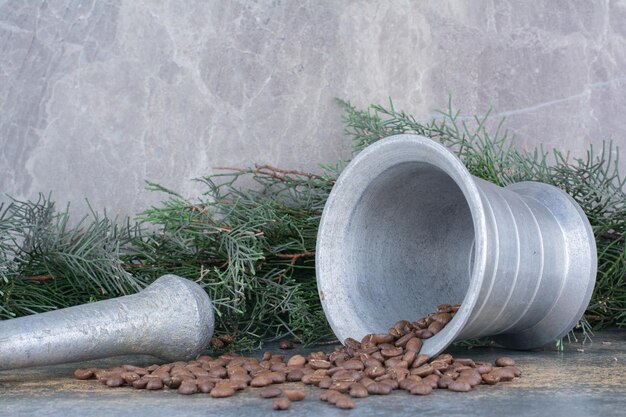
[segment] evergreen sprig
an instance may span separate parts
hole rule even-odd
[[[0,318],[8,318],[133,293],[165,273],[173,273],[198,282],[210,295],[216,307],[217,334],[235,335],[238,348],[255,346],[259,341],[290,335],[306,343],[317,341],[330,335],[316,289],[314,262],[316,234],[321,213],[331,188],[345,163],[341,161],[333,165],[324,165],[320,175],[294,170],[285,170],[266,165],[242,169],[226,168],[223,173],[197,179],[206,190],[200,197],[190,199],[154,183],[148,183],[148,189],[166,196],[162,203],[143,212],[136,219],[138,223],[122,222],[94,213],[70,228],[68,209],[59,213],[48,196],[33,202],[14,201],[0,208]],[[373,106],[361,111],[346,101],[337,100],[343,110],[347,136],[352,138],[355,153],[381,138],[398,133],[416,133],[435,139],[455,152],[473,174],[502,186],[518,181],[533,180],[554,184],[571,194],[586,212],[593,226],[599,253],[598,280],[586,317],[595,327],[626,324],[626,248],[624,179],[619,176],[612,143],[606,142],[598,155],[591,147],[585,158],[573,159],[556,150],[549,153],[540,148],[525,152],[514,147],[514,139],[501,122],[491,129],[487,116],[467,121],[450,107],[428,123],[420,123],[412,116],[393,107]]]

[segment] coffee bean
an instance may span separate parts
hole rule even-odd
[[[201,381],[203,382],[198,382],[197,385],[198,391],[202,393],[210,393],[213,388],[214,388],[214,384],[212,382],[208,381]]]
[[[260,390],[259,395],[262,398],[274,398],[279,396],[282,392],[283,391],[279,389],[274,387],[267,387]]]
[[[305,393],[299,390],[284,390],[283,392],[284,396],[290,400],[291,401],[302,401],[305,397]]]
[[[158,390],[163,389],[164,384],[160,378],[150,378],[147,383],[145,387],[148,390]]]
[[[497,375],[492,374],[494,373],[484,373],[486,374],[482,374],[482,379],[484,383],[490,385],[494,385],[500,382],[500,377]]]
[[[476,362],[476,368],[475,368],[480,374],[484,374],[488,373],[492,371],[493,367],[490,363],[482,362]]]
[[[331,364],[329,361],[320,359],[312,359],[310,360],[309,361],[309,365],[314,369],[327,369],[331,368]]]
[[[468,366],[472,368],[475,368],[476,366],[475,362],[471,359],[459,358],[455,358],[454,361],[455,363],[459,363],[463,365]]]
[[[413,351],[417,353],[420,351],[423,343],[422,340],[416,337],[411,337],[404,346],[407,351]]]
[[[288,340],[281,340],[280,342],[279,340],[278,346],[279,348],[284,350],[293,349],[294,346],[292,341]]]
[[[471,386],[470,384],[466,382],[462,382],[454,381],[447,386],[448,390],[456,392],[467,392],[471,390]]]
[[[138,380],[133,382],[132,384],[133,388],[138,389],[145,389],[147,385],[148,381],[149,380],[142,377]]]
[[[515,374],[513,370],[511,368],[507,367],[503,367],[501,368],[497,368],[491,371],[491,374],[494,375],[498,376],[502,382],[509,381],[513,380],[515,378]]]
[[[511,369],[515,377],[520,377],[521,375],[521,370],[515,366],[507,366],[506,369]]]
[[[344,345],[349,348],[354,349],[360,349],[361,347],[361,343],[352,338],[348,338],[344,340]]]
[[[369,395],[366,387],[360,384],[356,383],[355,383],[350,386],[350,388],[349,395],[354,398],[363,398],[368,396]]]
[[[405,347],[408,341],[416,337],[412,333],[408,333],[406,334],[395,341],[395,346],[400,347]]]
[[[302,377],[304,376],[304,372],[300,369],[296,369],[289,372],[286,377],[286,380],[290,382],[294,382],[301,381]]]
[[[274,410],[287,410],[289,409],[291,405],[291,401],[287,398],[278,398],[273,401],[273,402],[272,406]]]
[[[434,369],[431,364],[425,364],[417,368],[412,369],[410,372],[411,374],[421,376],[419,377],[424,377],[433,373]]]
[[[381,353],[383,357],[389,358],[398,356],[403,354],[404,350],[403,348],[399,347],[394,347],[390,348],[383,349],[379,352]]]
[[[235,394],[235,390],[231,387],[227,386],[215,386],[211,391],[210,393],[211,397],[216,398],[223,398],[232,396]]]
[[[409,392],[414,395],[427,395],[431,394],[433,390],[432,386],[425,383],[416,383],[410,390]]]
[[[294,355],[288,360],[287,365],[287,366],[292,367],[299,367],[304,366],[306,362],[306,358],[304,356],[300,355]]]
[[[515,362],[512,358],[508,357],[500,357],[495,360],[495,365],[499,367],[514,366],[515,366]]]
[[[265,375],[261,375],[254,378],[250,381],[250,386],[253,387],[264,387],[269,385],[272,384],[273,380],[270,376]]]
[[[198,392],[198,387],[195,382],[196,381],[190,380],[184,380],[180,385],[177,390],[178,393],[184,395],[189,395],[194,394]]]
[[[372,395],[386,395],[390,393],[391,391],[391,387],[387,385],[379,383],[373,383],[366,387],[368,388],[367,389],[368,393]]]
[[[409,322],[406,320],[398,320],[393,326],[393,328],[395,328],[399,330],[402,330],[409,326],[410,326],[410,322]]]
[[[442,389],[446,389],[450,383],[454,382],[454,379],[447,375],[444,375],[439,379],[437,383],[437,387]]]
[[[109,387],[118,387],[124,385],[125,381],[124,380],[121,376],[117,375],[111,377],[106,380],[106,385]]]
[[[441,322],[437,321],[433,321],[429,326],[427,329],[434,335],[438,333],[444,328],[445,324],[444,324]]]
[[[320,380],[317,386],[322,389],[328,389],[333,385],[334,381],[329,377],[325,377],[324,379]]]
[[[137,373],[130,371],[129,372],[125,372],[121,374],[121,376],[127,384],[131,385],[133,382],[139,379],[140,379],[140,377]]]
[[[356,360],[352,359],[354,360],[349,360],[345,361],[342,365],[342,369],[343,368],[347,370],[353,370],[360,371],[364,369],[364,364],[360,361]]]
[[[335,405],[337,408],[344,409],[352,409],[356,406],[355,405],[354,401],[350,398],[344,395],[337,399],[336,403],[335,401]]]
[[[82,380],[86,380],[91,378],[94,377],[94,368],[87,368],[85,369],[75,369],[74,374],[75,378]]]

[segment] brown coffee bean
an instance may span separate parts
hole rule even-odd
[[[426,354],[418,354],[411,367],[414,368],[418,368],[425,364],[430,360],[430,356]]]
[[[436,311],[439,313],[450,313],[452,310],[452,305],[448,304],[440,304],[442,305],[438,305]]]
[[[409,340],[415,338],[414,334],[410,333],[406,333],[406,334],[399,338],[395,341],[394,345],[398,347],[405,347]]]
[[[354,349],[360,349],[361,347],[361,343],[352,338],[348,338],[344,340],[344,345],[349,348]]]
[[[417,353],[420,351],[423,343],[420,339],[416,337],[411,337],[407,342],[404,347],[407,351],[413,351]]]
[[[310,367],[317,370],[318,369],[327,369],[331,368],[331,364],[330,362],[326,360],[316,359],[310,359],[309,362]]]
[[[356,371],[340,370],[342,371],[337,372],[332,375],[332,379],[336,381],[355,382],[359,381],[362,377],[362,375],[360,372]]]
[[[305,365],[306,363],[306,359],[304,356],[300,355],[294,355],[289,360],[288,359],[287,366],[292,367],[300,367]]]
[[[334,381],[329,377],[325,377],[324,379],[320,380],[318,384],[316,385],[321,389],[328,389],[333,385]]]
[[[421,339],[428,339],[434,335],[427,327],[426,329],[422,329],[414,331],[415,336]]]
[[[304,392],[303,392],[299,390],[284,390],[283,392],[284,396],[290,400],[291,401],[301,401],[306,397]]]
[[[399,386],[399,388],[404,390],[409,391],[415,386],[418,384],[421,384],[421,381],[417,381],[406,378],[404,380],[400,381]]]
[[[399,387],[399,383],[396,381],[388,377],[388,374],[386,379],[381,379],[378,381],[377,382],[388,386],[393,390],[397,389]]]
[[[85,380],[93,378],[95,369],[93,368],[87,368],[85,369],[76,369],[74,372],[74,377],[80,380]]]
[[[398,356],[403,354],[404,350],[403,348],[399,347],[394,347],[390,348],[383,349],[379,352],[381,353],[383,357],[389,358]]]
[[[414,395],[427,395],[431,394],[433,390],[432,386],[425,383],[416,383],[410,390],[409,392]]]
[[[132,384],[133,388],[138,389],[145,389],[149,380],[142,377],[138,380],[133,382]]]
[[[109,387],[118,387],[124,385],[125,381],[122,377],[118,375],[114,375],[106,380],[106,385]]]
[[[345,393],[349,391],[350,387],[354,382],[348,381],[333,381],[332,385],[329,388],[329,390],[334,390],[343,393]]]
[[[268,376],[272,378],[272,383],[284,383],[286,380],[286,373],[284,372],[271,372]]]
[[[389,328],[387,333],[393,337],[395,339],[397,339],[403,336],[405,333],[403,330],[397,329],[393,327],[391,328]]]
[[[497,375],[492,374],[494,373],[485,373],[487,374],[482,374],[482,379],[484,383],[490,385],[494,385],[500,382],[500,377]]]
[[[444,312],[440,312],[433,315],[432,318],[435,322],[439,322],[440,323],[444,326],[452,319],[452,315],[448,313]]]
[[[455,381],[449,384],[448,385],[448,390],[456,392],[467,392],[471,390],[471,386],[468,382],[463,382]]]
[[[475,362],[471,359],[461,358],[455,358],[454,361],[456,363],[463,364],[461,365],[472,367],[470,368],[475,368],[476,366]]]
[[[286,377],[286,380],[290,382],[296,382],[301,381],[302,377],[304,376],[304,372],[300,369],[296,369],[289,372]]]
[[[182,381],[176,392],[183,395],[190,395],[194,394],[198,392],[198,387],[194,380],[187,380],[183,381]]]
[[[438,321],[433,321],[429,326],[427,329],[434,335],[438,333],[444,328],[445,324],[442,323]]]
[[[374,380],[368,377],[363,377],[359,382],[359,383],[367,388],[367,387],[375,382]]]
[[[274,398],[279,396],[282,392],[282,390],[278,388],[272,387],[267,387],[260,390],[259,395],[262,398]]]
[[[495,365],[499,367],[514,366],[515,366],[515,361],[510,357],[500,357],[495,360]]]
[[[352,409],[356,406],[355,405],[354,401],[350,398],[344,395],[337,399],[336,403],[335,401],[335,405],[337,408],[344,409]]]
[[[284,350],[293,349],[294,347],[293,342],[289,340],[281,340],[280,342],[279,340],[278,346],[279,348]]]
[[[483,362],[476,362],[476,367],[475,369],[481,374],[485,374],[490,372],[493,370],[493,366],[489,363]]]
[[[424,377],[433,373],[434,369],[431,364],[425,364],[417,368],[412,369],[410,372],[411,374],[421,376],[419,377]]]
[[[218,385],[213,388],[210,393],[211,397],[216,398],[221,398],[233,396],[235,393],[235,389],[231,387],[226,385],[221,385],[223,386]]]
[[[385,344],[392,344],[394,343],[394,339],[392,335],[381,333],[379,334],[374,334],[372,340],[376,345]]]
[[[373,383],[366,387],[368,388],[367,389],[368,393],[372,395],[386,395],[390,393],[392,388],[388,385],[379,383]]]
[[[204,380],[205,381],[199,381],[197,384],[197,388],[199,392],[204,393],[210,393],[212,389],[213,389],[215,385],[212,382]]]
[[[269,375],[261,375],[254,378],[250,381],[250,386],[253,387],[264,387],[269,385],[272,384],[273,380]]]
[[[288,410],[291,406],[291,401],[287,398],[278,398],[273,401],[272,408],[275,410]]]
[[[383,367],[378,367],[374,366],[376,367],[366,368],[365,370],[365,374],[369,377],[373,379],[378,377],[384,374],[385,372],[385,368]]]
[[[337,391],[333,390],[329,390],[327,396],[327,401],[330,403],[335,404],[338,399],[341,398],[342,394]]]
[[[342,368],[343,368],[347,370],[353,370],[360,371],[364,369],[364,365],[361,361],[352,359],[354,360],[348,360],[344,362],[343,361]]]
[[[139,379],[140,379],[140,377],[137,373],[130,371],[129,372],[125,372],[121,374],[121,376],[127,384],[131,385],[133,382]]]
[[[520,377],[521,375],[521,370],[515,366],[507,366],[502,369],[507,369],[511,371],[515,377]]]
[[[160,367],[159,365],[154,364],[152,365],[151,365],[145,368],[149,373],[150,371],[150,373],[154,371]]]
[[[354,398],[363,398],[368,396],[369,395],[366,387],[360,384],[356,383],[355,383],[350,386],[350,388],[349,395]]]
[[[491,374],[496,375],[499,377],[501,382],[510,381],[514,379],[515,378],[515,374],[513,370],[509,367],[504,367],[500,368],[497,368],[493,370],[492,370]]]
[[[164,384],[161,378],[150,378],[147,383],[145,387],[148,390],[158,390],[163,389]]]
[[[437,383],[437,387],[441,389],[446,389],[450,383],[454,382],[454,379],[447,375],[445,375],[440,378],[439,379]]]

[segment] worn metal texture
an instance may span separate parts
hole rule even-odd
[[[174,275],[164,275],[142,291],[136,294],[0,322],[0,370],[69,362],[132,354],[148,354],[164,359],[192,358],[208,346],[214,327],[214,317],[212,304],[206,292],[197,284]]]
[[[338,338],[361,337],[369,333],[387,332],[389,324],[401,319],[424,316],[442,303],[461,303],[461,308],[452,321],[437,335],[425,341],[423,351],[432,355],[440,353],[455,340],[497,335],[498,344],[517,349],[537,348],[562,337],[575,325],[587,306],[595,283],[597,258],[594,236],[584,212],[570,196],[556,187],[536,182],[522,182],[503,188],[472,176],[459,159],[445,147],[427,138],[415,135],[396,135],[377,142],[360,153],[341,174],[330,195],[322,216],[317,243],[316,260],[318,288],[326,316]]]
[[[295,383],[283,385],[304,390],[308,396],[304,401],[293,404],[291,410],[276,412],[276,416],[350,416],[369,417],[387,415],[396,417],[465,416],[497,417],[513,415],[518,416],[608,417],[623,416],[626,408],[626,333],[622,330],[596,333],[592,344],[565,343],[565,351],[511,351],[495,348],[451,349],[447,351],[458,357],[468,357],[482,361],[492,361],[502,355],[513,356],[523,373],[521,378],[494,386],[480,386],[468,393],[455,393],[439,389],[429,396],[414,396],[402,391],[396,391],[387,396],[373,396],[356,400],[355,410],[341,410],[318,400],[320,389]],[[231,398],[215,399],[206,394],[180,395],[170,390],[156,391],[137,390],[127,387],[111,389],[94,380],[80,381],[71,377],[75,368],[88,366],[111,367],[126,363],[145,365],[153,363],[148,357],[124,357],[103,360],[11,371],[0,371],[0,416],[60,416],[67,417],[132,415],[137,417],[164,415],[243,417],[274,415],[271,405],[272,401],[259,398],[258,388],[248,388]],[[315,346],[310,349],[301,349],[282,353],[292,354],[323,350],[332,350],[333,346]],[[265,349],[277,352],[276,345],[268,345]],[[260,357],[263,351],[256,351],[253,355]]]

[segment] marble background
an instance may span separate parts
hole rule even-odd
[[[229,1],[219,0],[152,1],[144,0],[54,1],[0,0],[0,191],[25,199],[52,190],[58,201],[74,201],[76,211],[85,212],[84,198],[88,198],[95,208],[123,214],[134,213],[156,202],[160,196],[144,191],[144,179],[156,181],[192,196],[199,191],[191,178],[211,173],[214,167],[268,163],[287,168],[316,170],[318,164],[349,156],[349,141],[342,134],[341,115],[332,98],[345,97],[360,106],[394,99],[396,105],[425,120],[446,103],[451,92],[455,106],[468,114],[482,114],[492,107],[496,115],[507,116],[507,126],[518,135],[518,146],[527,148],[540,144],[571,150],[573,155],[581,155],[590,143],[612,138],[626,149],[626,1],[551,0],[537,1],[396,1],[290,0]]]

